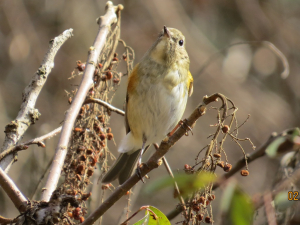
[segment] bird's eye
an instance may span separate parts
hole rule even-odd
[[[184,40],[180,40],[179,43],[180,46],[182,46],[184,42],[182,41]]]

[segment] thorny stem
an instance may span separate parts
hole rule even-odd
[[[60,138],[56,149],[56,153],[50,171],[46,184],[46,188],[42,196],[42,200],[49,201],[52,193],[55,189],[57,185],[61,172],[66,155],[69,141],[75,121],[77,117],[79,111],[85,99],[86,95],[93,84],[93,77],[98,58],[102,50],[105,45],[107,37],[109,33],[111,25],[117,22],[117,18],[116,11],[124,9],[121,5],[115,8],[112,2],[108,1],[106,5],[106,12],[104,16],[100,17],[99,24],[99,31],[95,40],[94,44],[90,47],[89,54],[82,80],[77,92],[66,115],[60,136]]]
[[[43,61],[41,65],[35,74],[32,78],[28,86],[24,90],[22,96],[22,102],[19,113],[15,120],[8,124],[5,129],[6,136],[2,147],[1,152],[3,152],[16,145],[20,139],[24,134],[30,125],[34,124],[40,115],[37,109],[35,109],[35,105],[40,92],[44,85],[51,71],[54,66],[54,59],[58,51],[63,44],[73,35],[72,33],[73,29],[68,29],[61,34],[50,41],[49,48],[47,52],[44,57]],[[7,172],[8,172],[14,156],[11,154],[0,162],[0,167]]]

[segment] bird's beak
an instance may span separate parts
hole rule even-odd
[[[165,25],[164,27],[164,36],[170,38],[171,36],[169,31]]]

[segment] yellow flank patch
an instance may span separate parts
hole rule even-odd
[[[138,65],[140,64],[137,64],[134,68],[130,75],[128,79],[128,83],[127,92],[128,94],[132,94],[135,91],[138,84],[138,80],[139,78],[137,73],[138,69]]]
[[[193,92],[193,78],[191,72],[190,74],[190,70],[188,73],[188,77],[187,82],[188,92],[189,96],[191,96]]]

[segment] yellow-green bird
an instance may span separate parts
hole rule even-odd
[[[125,116],[126,130],[127,134],[120,143],[118,150],[120,155],[114,164],[105,175],[102,180],[103,183],[109,183],[118,178],[120,184],[123,184],[131,175],[138,160],[138,170],[141,163],[141,159],[144,151],[147,146],[153,143],[159,142],[167,136],[171,132],[181,119],[186,107],[188,97],[193,93],[193,78],[189,70],[190,61],[185,46],[185,37],[180,31],[174,28],[168,28],[164,26],[157,39],[150,49],[146,53],[142,59],[134,68],[128,79]]]

